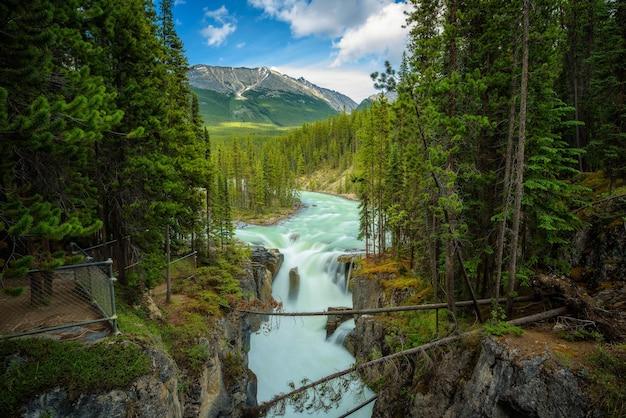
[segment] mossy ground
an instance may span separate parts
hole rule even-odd
[[[0,397],[0,416],[5,417],[19,416],[21,408],[29,399],[57,386],[65,387],[69,392],[71,397],[81,394],[126,387],[139,377],[150,372],[149,360],[138,345],[126,342],[110,343],[102,342],[89,346],[75,342],[59,342],[46,338],[9,339],[0,342]]]

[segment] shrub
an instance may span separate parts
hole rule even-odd
[[[626,375],[626,351],[623,346],[609,346],[606,348],[600,348],[594,353],[587,357],[593,366],[590,376],[591,386],[590,384],[591,395],[596,404],[605,414],[606,418],[616,418],[626,416],[626,382],[623,380]]]
[[[485,330],[488,335],[501,336],[509,334],[517,335],[518,336],[523,334],[523,329],[505,321],[506,315],[502,307],[494,301],[492,303],[491,317],[484,325]]]

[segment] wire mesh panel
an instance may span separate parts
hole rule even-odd
[[[113,317],[115,314],[114,300],[112,300],[111,285],[111,279],[107,273],[99,266],[87,266],[74,269],[71,270],[78,285],[84,293],[86,297],[90,298],[92,303],[96,304],[106,317]]]
[[[26,278],[11,281],[11,292],[0,293],[0,337],[11,337],[55,330],[108,321],[116,332],[116,321],[113,284],[114,279],[111,275],[111,261],[65,267],[52,271],[31,270]]]

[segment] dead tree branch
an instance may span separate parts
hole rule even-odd
[[[314,387],[351,373],[357,372],[384,362],[419,353],[444,345],[458,341],[470,336],[476,331],[469,331],[459,334],[441,338],[423,345],[402,351],[367,362],[353,366],[349,368],[329,375],[323,378],[304,385],[286,394],[280,394],[272,399],[257,406],[249,410],[250,416],[258,416],[263,415],[269,411],[274,405],[287,401],[292,397]],[[508,322],[517,326],[530,324],[539,321],[547,319],[566,313],[567,307],[561,307],[552,310],[514,320]],[[474,302],[470,301],[470,307]]]

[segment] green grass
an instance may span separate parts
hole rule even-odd
[[[523,334],[523,329],[507,322],[506,321],[506,315],[503,307],[493,301],[492,302],[491,318],[485,322],[483,326],[486,333],[493,336],[501,336],[510,334],[518,336]]]
[[[212,125],[207,125],[206,127],[211,139],[213,145],[218,145],[224,141],[229,141],[234,138],[243,139],[249,137],[255,141],[260,141],[269,140],[275,137],[284,134],[294,127],[279,127],[270,123],[258,122],[225,121]]]
[[[588,356],[588,359],[591,363],[593,367],[589,377],[591,394],[595,404],[604,412],[607,418],[616,418],[626,416],[626,382],[623,377],[626,376],[626,345],[608,345],[603,347],[599,346],[596,352]]]
[[[338,113],[325,101],[317,98],[295,93],[281,92],[268,92],[250,91],[245,94],[246,100],[237,100],[234,95],[228,95],[209,90],[191,87],[198,97],[200,108],[200,113],[212,139],[221,139],[244,138],[248,136],[260,136],[269,137],[278,135],[292,128],[300,127],[306,122],[312,122],[325,119]]]
[[[414,311],[400,312],[381,317],[379,320],[384,324],[385,334],[385,340],[392,352],[397,352],[426,344],[434,339],[437,335],[437,322],[436,313],[433,309],[428,311]],[[447,313],[443,310],[439,312],[439,324],[442,332],[446,332],[449,320]]]
[[[47,390],[60,386],[67,388],[71,397],[85,393],[127,387],[139,377],[150,372],[150,361],[137,344],[123,343],[110,344],[102,343],[89,346],[74,342],[57,342],[45,338],[4,340],[0,344],[0,417],[10,417],[19,415],[21,406],[30,399]]]

